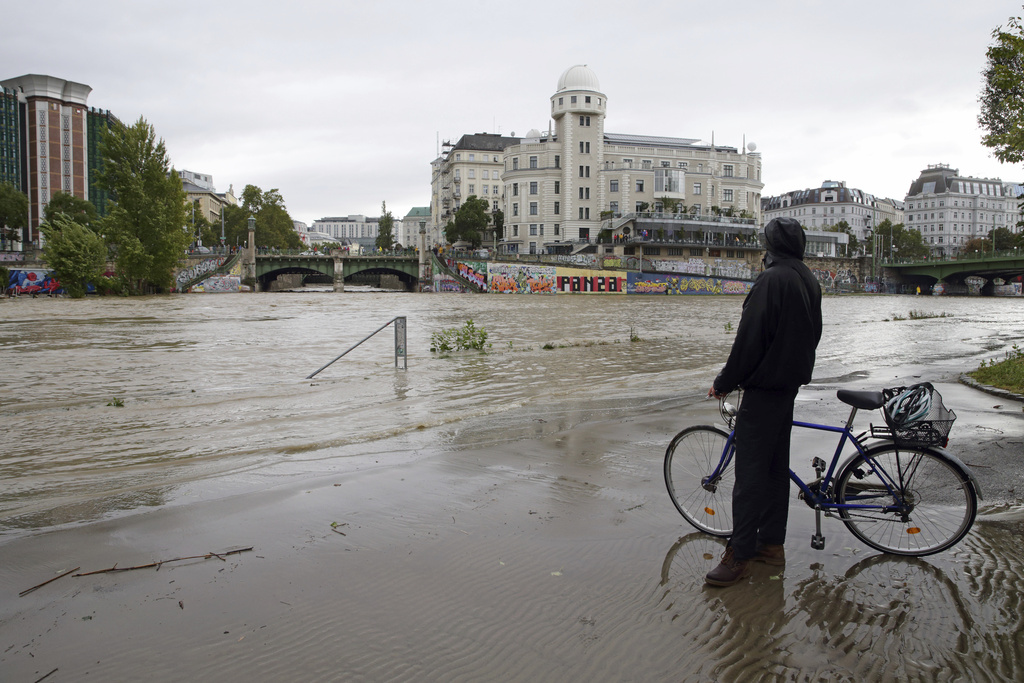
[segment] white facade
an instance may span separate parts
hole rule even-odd
[[[346,239],[365,248],[373,249],[379,232],[379,218],[360,215],[350,215],[342,217],[325,217],[314,221],[311,227],[311,232],[320,233],[339,240]]]
[[[433,248],[438,242],[431,240],[431,231],[427,229],[431,220],[431,212],[429,207],[413,207],[400,222],[395,222],[395,240],[405,248],[420,248],[419,236],[421,225],[427,234],[426,245],[427,250]]]
[[[883,199],[854,188],[848,188],[845,182],[825,180],[820,187],[788,192],[777,196],[767,197],[762,200],[763,219],[766,223],[775,218],[784,217],[794,218],[807,230],[821,230],[844,221],[850,226],[853,235],[863,243],[873,228],[886,219],[896,225],[904,221],[903,203],[892,199]]]
[[[993,229],[1006,228],[1015,233],[1021,232],[1017,224],[1020,219],[1018,202],[1022,189],[1020,184],[1005,183],[999,179],[961,177],[958,170],[942,164],[928,166],[912,184],[906,198],[906,227],[918,230],[933,255],[956,255],[972,238],[988,238]]]
[[[614,222],[642,211],[686,211],[699,216],[720,212],[757,219],[760,214],[761,158],[754,145],[739,149],[702,143],[695,139],[606,133],[605,123],[608,101],[593,71],[581,64],[564,71],[550,100],[550,115],[553,121],[546,132],[531,130],[522,138],[482,134],[465,136],[432,163],[432,229],[439,233],[465,198],[476,194],[504,212],[504,234],[500,247],[503,251],[521,253],[569,252],[597,240],[600,231],[615,229]],[[663,198],[677,206],[664,207]]]

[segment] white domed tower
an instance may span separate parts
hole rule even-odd
[[[593,71],[585,65],[575,65],[566,70],[559,79],[556,93],[551,98],[551,115],[555,122],[555,132],[563,158],[562,185],[565,196],[565,236],[571,239],[591,239],[595,237],[600,223],[600,210],[599,195],[603,189],[599,180],[599,171],[603,163],[604,120],[607,106],[607,97],[600,89],[599,81]]]

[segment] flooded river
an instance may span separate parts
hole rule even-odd
[[[0,304],[0,415],[4,434],[0,473],[0,532],[7,534],[83,521],[180,498],[259,485],[264,476],[302,476],[338,466],[347,455],[442,443],[473,423],[517,425],[525,412],[540,412],[553,406],[613,406],[620,411],[635,411],[702,394],[727,353],[743,300],[739,297],[493,296],[306,292],[253,295],[204,295],[119,299],[21,299]],[[1024,300],[1004,299],[872,296],[827,298],[815,380],[855,376],[866,387],[881,385],[919,365],[933,378],[975,368],[982,359],[995,357],[1024,335]],[[472,321],[488,332],[487,353],[465,352],[442,358],[430,352],[431,334]],[[408,370],[395,369],[393,333],[389,327],[309,381],[305,377],[396,315],[408,319]],[[949,317],[911,320],[912,312]]]

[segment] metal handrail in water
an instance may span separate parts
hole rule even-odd
[[[335,358],[305,378],[311,379],[325,369],[354,349],[366,341],[391,324],[395,322],[395,367],[398,367],[399,358],[402,358],[402,369],[407,370],[406,337],[406,316],[397,316],[378,328]]]

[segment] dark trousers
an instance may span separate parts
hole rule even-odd
[[[753,389],[744,390],[735,426],[735,483],[733,495],[733,512],[734,532],[730,542],[736,560],[745,560],[753,557],[759,544],[781,545],[785,542],[789,505],[789,481],[790,442],[794,405],[797,389],[776,391]]]

